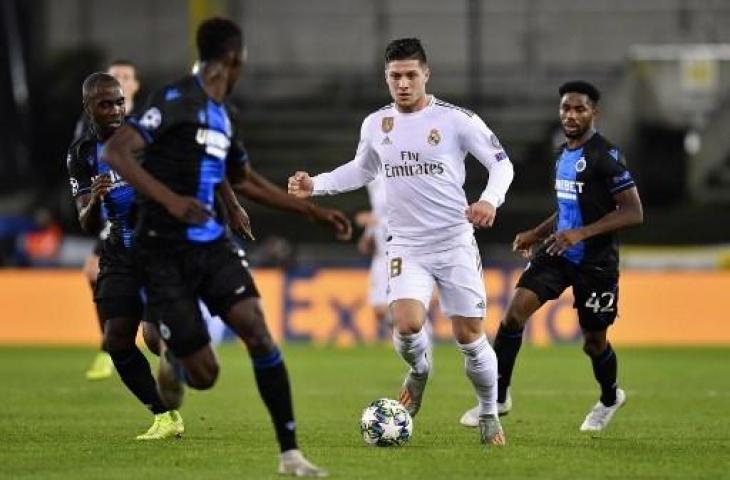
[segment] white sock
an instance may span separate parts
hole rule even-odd
[[[420,331],[414,334],[401,334],[395,331],[393,335],[393,341],[395,349],[416,375],[421,375],[426,373],[430,370],[430,365],[425,356],[429,346],[430,340],[423,327]]]
[[[460,349],[465,358],[465,371],[467,376],[473,384],[479,403],[479,415],[497,415],[497,358],[495,353],[484,334],[478,339],[470,344],[465,344],[457,343]]]

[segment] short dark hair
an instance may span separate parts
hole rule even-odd
[[[199,26],[197,31],[196,40],[199,60],[203,61],[218,60],[222,60],[231,51],[241,51],[243,47],[243,33],[239,26],[232,20],[220,17],[212,17],[202,22]]]
[[[384,57],[386,64],[398,60],[420,60],[418,61],[426,65],[427,59],[426,54],[421,42],[418,38],[404,38],[391,41],[386,48]]]
[[[578,80],[576,81],[570,81],[563,84],[558,90],[560,97],[561,97],[567,93],[574,93],[585,94],[593,104],[597,104],[601,95],[598,89],[592,84],[586,81]]]
[[[100,87],[117,87],[121,88],[121,86],[117,79],[111,75],[104,72],[95,72],[86,77],[82,86],[82,97],[84,105],[92,95],[93,96]]]

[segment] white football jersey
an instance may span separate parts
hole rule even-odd
[[[424,246],[453,241],[463,241],[465,235],[473,235],[473,226],[466,220],[465,211],[468,205],[463,186],[465,178],[465,156],[470,153],[489,170],[489,182],[480,198],[498,207],[502,204],[513,177],[513,167],[497,138],[479,117],[470,111],[432,97],[426,107],[414,113],[402,113],[392,104],[369,115],[362,124],[360,142],[354,159],[332,171],[315,176],[313,195],[335,194],[356,189],[368,184],[380,173],[384,177],[387,223],[387,229],[394,245]]]

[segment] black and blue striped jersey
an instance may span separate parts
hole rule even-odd
[[[142,160],[144,168],[155,178],[180,195],[196,197],[210,209],[213,215],[204,225],[192,225],[181,222],[170,215],[164,207],[139,194],[136,232],[139,242],[162,240],[205,243],[217,240],[225,235],[225,218],[215,194],[218,187],[225,178],[227,168],[240,166],[248,161],[248,157],[237,133],[237,122],[231,119],[231,113],[226,105],[215,101],[207,95],[198,76],[189,76],[152,94],[139,119],[128,122],[141,134],[147,144]]]
[[[99,140],[92,126],[89,126],[81,136],[71,144],[67,156],[67,166],[71,188],[71,192],[74,199],[84,194],[90,193],[93,180],[99,175],[108,174],[112,182],[112,187],[104,197],[101,206],[102,216],[109,221],[110,229],[108,238],[114,241],[120,241],[127,247],[131,247],[133,236],[133,222],[132,215],[135,199],[135,190],[102,160],[103,145]]]
[[[565,144],[561,147],[556,163],[555,187],[557,203],[556,231],[579,228],[592,223],[616,209],[615,194],[636,186],[620,151],[600,134],[596,133],[580,148],[570,149]],[[615,268],[618,263],[618,240],[616,232],[609,232],[578,243],[562,254],[565,258],[575,264],[583,264]]]

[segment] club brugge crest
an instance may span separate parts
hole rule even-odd
[[[583,172],[587,166],[586,162],[585,157],[581,157],[575,164],[575,168],[577,172]]]
[[[430,145],[434,146],[438,145],[441,139],[440,132],[436,129],[432,129],[429,134],[427,141]]]
[[[394,117],[384,117],[385,118],[382,118],[381,127],[382,131],[386,134],[393,130],[394,124]]]

